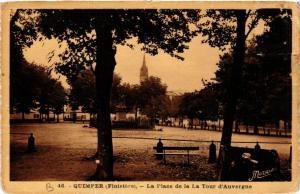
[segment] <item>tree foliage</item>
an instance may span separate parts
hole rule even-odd
[[[34,10],[14,10],[12,13],[10,23],[10,96],[10,109],[12,113],[14,108],[16,112],[29,113],[32,109],[39,108],[41,113],[45,113],[51,109],[57,114],[61,113],[63,110],[63,106],[65,103],[65,96],[64,89],[59,82],[51,77],[50,74],[46,68],[33,64],[29,64],[24,58],[23,53],[23,49],[32,45],[37,38],[41,38],[38,34],[36,24],[38,21],[38,13]],[[46,94],[47,99],[44,98]]]
[[[128,40],[136,38],[138,44],[142,44],[142,50],[153,55],[157,54],[160,49],[172,56],[183,59],[180,55],[188,47],[187,43],[190,42],[192,37],[196,35],[195,31],[188,25],[196,22],[199,18],[197,10],[128,10],[123,9],[119,10],[115,9],[113,10],[38,10],[41,14],[39,25],[39,31],[48,38],[54,37],[63,42],[67,42],[68,48],[61,56],[61,60],[56,67],[59,72],[70,78],[74,78],[82,70],[88,68],[92,68],[96,61],[96,32],[97,20],[105,15],[109,19],[106,20],[107,26],[112,32],[113,48],[117,45],[125,45],[132,48],[133,44],[129,44]]]
[[[15,78],[12,86],[11,87],[11,98],[12,100],[11,105],[13,110],[14,108],[16,112],[26,113],[30,113],[30,111],[37,109],[39,110],[41,114],[45,114],[49,115],[50,110],[51,111],[56,114],[59,114],[63,112],[63,107],[66,103],[66,96],[65,91],[63,87],[60,82],[50,76],[50,72],[46,68],[32,64],[25,63],[18,66],[18,72],[14,72]]]
[[[223,107],[224,107],[224,124],[222,133],[221,144],[226,146],[230,146],[232,133],[233,123],[236,113],[236,108],[241,90],[242,70],[245,63],[246,41],[250,34],[260,21],[264,21],[267,26],[275,17],[289,15],[290,10],[284,9],[269,9],[247,10],[243,9],[229,10],[219,10],[204,10],[202,13],[201,19],[198,25],[199,30],[205,38],[203,42],[206,42],[213,47],[217,47],[222,50],[228,49],[232,49],[232,61],[231,65],[227,67],[228,69],[225,79],[224,86],[226,90]]]
[[[39,111],[41,115],[46,115],[46,118],[49,119],[49,115],[50,113],[51,112],[57,115],[57,122],[59,122],[59,120],[58,115],[64,112],[64,106],[67,102],[66,93],[64,88],[59,81],[50,77],[50,74],[48,74],[48,77],[45,77],[41,80],[40,81],[42,86],[41,93],[38,100],[39,100]]]
[[[33,68],[28,66],[24,67],[27,63],[23,55],[23,50],[26,46],[30,46],[33,42],[34,39],[31,37],[37,37],[36,29],[34,28],[35,20],[32,16],[33,12],[29,10],[15,10],[17,11],[12,11],[11,15],[10,26],[10,112],[13,112],[13,109],[18,102],[17,109],[21,111],[28,112],[31,107],[33,107],[34,103],[30,98],[30,94],[24,98],[22,103],[20,105],[21,99],[16,99],[20,97],[21,91],[18,91],[18,88],[23,91],[20,85],[21,84],[20,80],[17,76],[26,76],[25,73],[29,68]],[[24,108],[24,103],[27,104]]]
[[[96,89],[95,82],[95,77],[92,71],[88,70],[83,70],[85,71],[80,72],[76,79],[73,80],[68,83],[70,83],[70,87],[69,102],[72,108],[72,109],[76,110],[80,107],[83,112],[87,112],[93,114],[95,114],[97,109],[96,102],[95,103],[96,98],[96,94],[95,87]]]
[[[185,93],[181,101],[181,103],[179,107],[179,111],[182,116],[186,116],[190,119],[198,118],[200,120],[217,120],[218,118],[219,103],[217,100],[217,93],[214,88],[215,87],[207,86],[206,87],[199,91],[197,91],[189,93]]]
[[[291,71],[291,21],[289,15],[283,16],[279,15],[268,22],[269,30],[251,40],[250,44],[248,45],[245,57],[245,62],[242,68],[242,78],[240,84],[240,94],[238,100],[237,107],[236,120],[252,125],[263,125],[267,123],[278,123],[279,120],[283,120],[289,122],[291,119],[291,79],[290,75]],[[221,56],[219,63],[217,64],[219,68],[216,73],[216,82],[212,84],[218,92],[218,98],[220,102],[224,103],[227,101],[224,97],[228,91],[226,87],[229,81],[229,69],[233,62],[232,53],[226,53]]]
[[[42,90],[44,85],[41,84],[41,80],[48,77],[47,73],[46,73],[44,68],[31,64],[24,63],[18,67],[18,71],[13,73],[15,77],[14,76],[13,81],[11,87],[11,108],[15,108],[17,113],[18,112],[24,113],[28,113],[31,112],[29,111],[38,107],[39,97],[41,96]]]
[[[94,114],[98,113],[97,112],[96,89],[95,76],[94,72],[89,69],[88,69],[81,71],[78,75],[76,79],[71,79],[73,80],[69,82],[71,87],[69,97],[69,103],[70,103],[73,110],[77,110],[79,107],[84,112]],[[116,105],[123,103],[124,99],[124,97],[127,93],[125,87],[126,89],[126,84],[121,83],[122,79],[121,78],[118,74],[114,74],[114,76],[112,86],[111,104],[112,108],[112,112],[114,112]]]
[[[151,76],[150,77],[141,83],[139,90],[139,97],[138,102],[140,110],[149,117],[154,119],[155,118],[163,114],[163,110],[166,109],[165,105],[166,100],[166,93],[167,87],[166,85],[161,83],[161,79],[157,77]]]

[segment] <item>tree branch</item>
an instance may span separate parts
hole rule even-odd
[[[259,18],[259,17],[256,16],[255,18],[251,23],[248,31],[245,36],[245,41],[249,35],[253,29],[254,29],[258,22]]]
[[[246,20],[247,20],[250,15],[251,11],[252,10],[249,10],[246,15],[245,21]]]

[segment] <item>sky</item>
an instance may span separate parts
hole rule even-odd
[[[198,36],[193,39],[189,44],[189,48],[180,56],[184,56],[184,62],[161,51],[156,56],[152,56],[146,53],[146,64],[148,68],[148,72],[149,76],[153,76],[160,77],[163,83],[168,86],[168,91],[181,92],[189,92],[203,88],[202,79],[210,80],[211,78],[215,77],[214,73],[217,69],[216,63],[218,62],[221,53],[217,48],[213,48],[206,44],[201,43],[202,37]],[[117,64],[115,70],[122,78],[122,82],[125,82],[133,84],[139,84],[139,75],[142,64],[144,52],[140,49],[142,45],[136,45],[134,49],[124,46],[117,46],[116,60]],[[39,65],[47,66],[51,66],[53,62],[48,62],[49,51],[50,52],[54,50],[56,54],[52,61],[56,61],[59,59],[57,55],[63,51],[63,47],[59,48],[56,39],[50,39],[52,40],[36,41],[31,47],[24,50],[24,55],[28,62],[33,62]],[[59,77],[65,87],[69,87],[68,86],[63,75],[53,75],[55,78]]]
[[[181,92],[198,90],[203,87],[202,84],[202,79],[210,79],[215,77],[214,73],[217,69],[216,63],[218,62],[220,51],[215,48],[211,48],[209,45],[201,43],[201,37],[196,37],[189,45],[190,48],[182,55],[184,58],[184,62],[167,54],[162,52],[155,56],[152,56],[146,53],[146,64],[148,68],[148,72],[149,76],[156,76],[161,78],[163,83],[167,84],[169,91],[176,91]],[[131,83],[139,83],[139,76],[140,68],[142,65],[143,57],[144,53],[137,47],[133,50],[127,47],[121,46],[117,49],[116,59],[117,61],[116,72],[120,74],[123,80],[123,81]]]
[[[149,76],[155,76],[161,78],[162,82],[168,86],[167,90],[175,92],[191,92],[203,88],[202,80],[210,80],[215,77],[215,73],[217,69],[217,64],[222,53],[218,48],[214,48],[206,44],[202,43],[203,37],[199,35],[193,38],[189,45],[189,49],[184,50],[186,51],[180,56],[184,57],[184,61],[180,60],[160,51],[157,55],[153,56],[146,54],[146,64],[148,68],[148,72]],[[129,42],[136,46],[132,49],[126,46],[117,46],[116,60],[117,64],[115,70],[115,72],[121,76],[122,82],[126,82],[132,84],[139,84],[139,79],[140,69],[142,65],[144,52],[141,49],[141,45],[137,45],[134,39]],[[67,45],[62,45],[60,48],[56,39],[44,39],[41,41],[36,41],[31,47],[24,50],[24,55],[28,62],[32,62],[39,65],[48,66],[52,66],[54,61],[59,61],[58,54],[64,51]],[[248,40],[255,35],[261,34],[264,30],[264,23],[260,21],[256,27],[249,35]],[[62,82],[63,86],[69,87],[64,76],[55,74],[52,77],[59,78]],[[53,59],[49,62],[48,58],[51,51],[56,51]]]

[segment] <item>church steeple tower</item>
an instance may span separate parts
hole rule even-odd
[[[145,55],[144,53],[142,66],[140,70],[140,83],[146,80],[147,78],[148,80],[148,69],[146,65]]]

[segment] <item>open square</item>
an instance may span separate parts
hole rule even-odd
[[[10,172],[12,181],[45,181],[78,180],[85,181],[89,180],[94,171],[96,165],[94,160],[86,159],[96,153],[97,143],[96,128],[85,128],[83,123],[33,124],[17,124],[11,126],[11,147]],[[158,138],[167,139],[196,140],[200,140],[219,141],[222,132],[193,130],[171,127],[163,127],[163,131],[143,130],[127,130],[125,129],[113,130],[113,137],[120,137],[118,138],[113,138],[114,152],[114,170],[116,173],[116,180],[137,181],[176,181],[180,180],[191,181],[217,181],[216,163],[209,164],[208,159],[209,143],[194,142],[190,141],[162,140],[165,145],[172,146],[200,146],[199,156],[191,156],[191,162],[188,166],[186,157],[176,157],[168,156],[166,165],[160,160],[156,160],[153,148],[156,144]],[[263,149],[274,149],[278,151],[281,162],[281,167],[282,174],[280,179],[284,181],[290,180],[291,176],[288,161],[290,149],[290,144],[260,144]],[[284,137],[269,137],[234,134],[233,138],[233,142],[251,141],[281,143],[283,142],[290,143],[291,139]],[[36,147],[37,151],[33,153],[27,153],[27,139],[30,133],[33,133],[36,139]],[[254,147],[255,143],[250,144],[232,144],[244,147]]]

